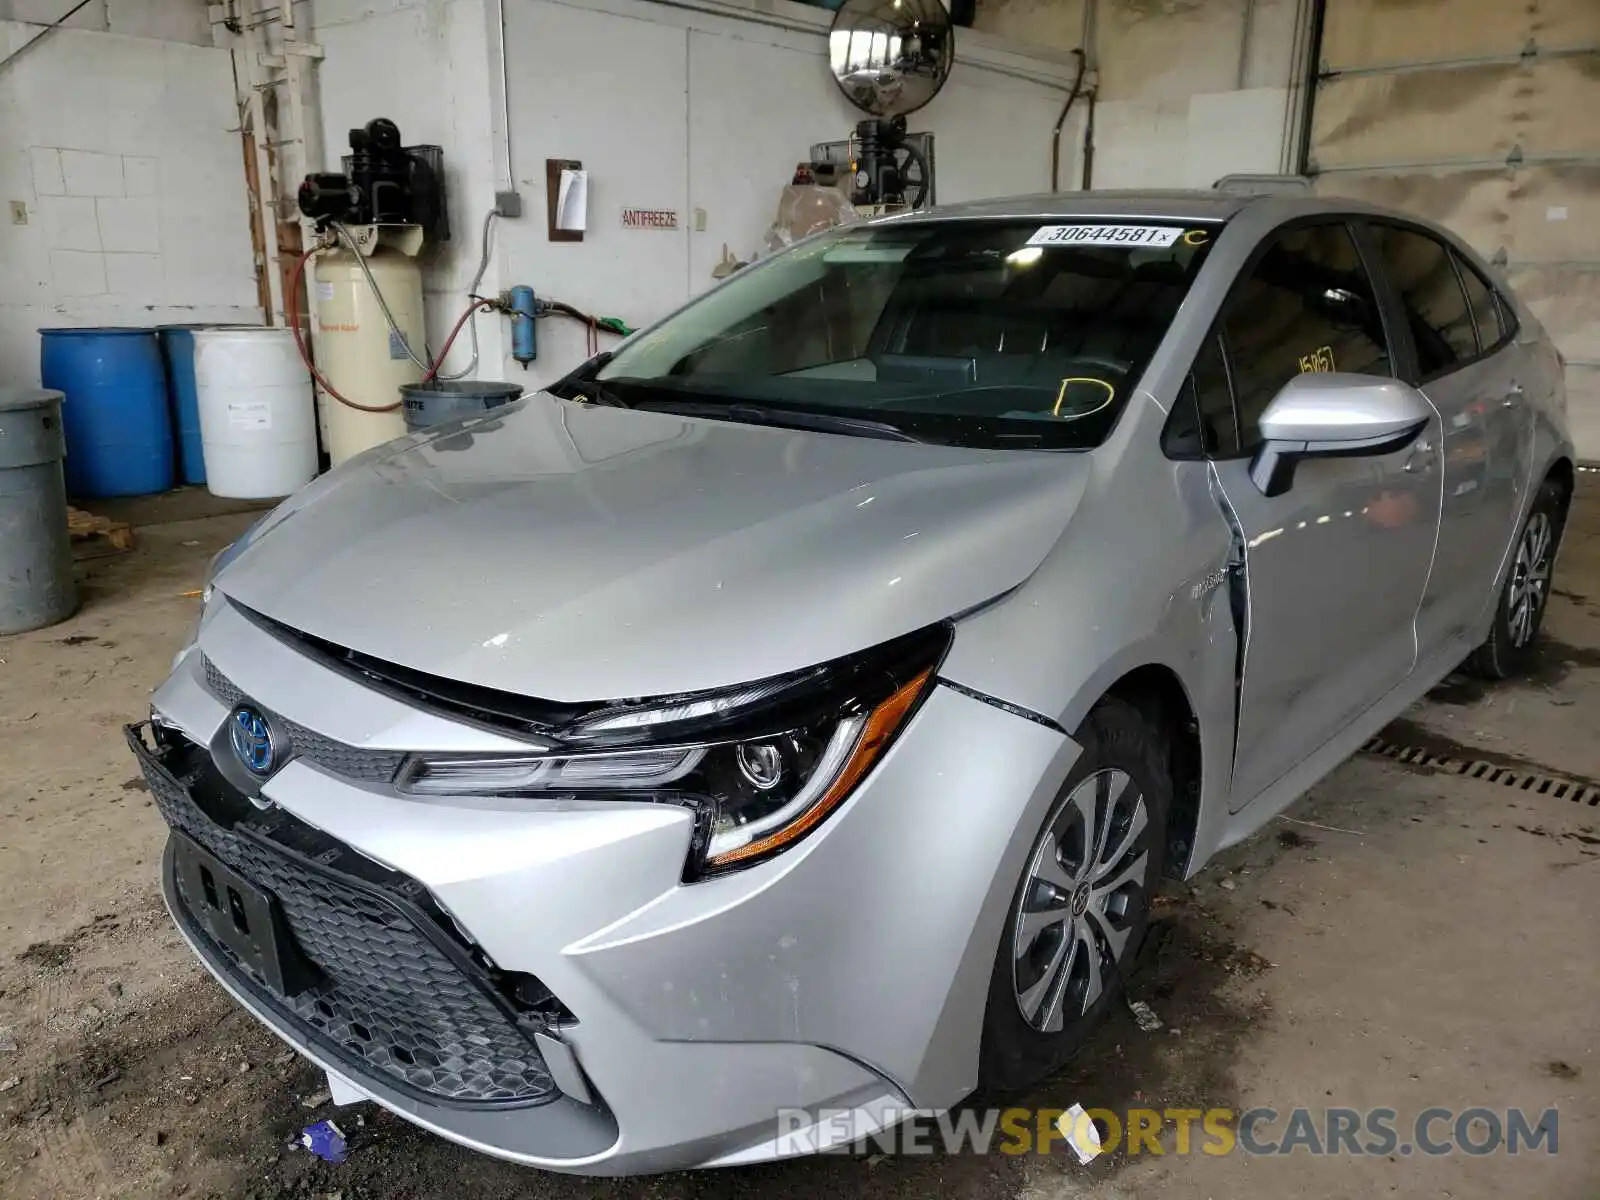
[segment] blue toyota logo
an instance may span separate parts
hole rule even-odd
[[[232,713],[230,734],[233,751],[246,769],[255,775],[264,777],[271,774],[278,764],[278,747],[271,727],[264,715],[250,705],[241,705]]]

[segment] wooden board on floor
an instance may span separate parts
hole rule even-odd
[[[92,557],[129,550],[134,546],[133,528],[128,524],[82,510],[68,507],[68,524],[70,536],[75,545],[75,557]]]

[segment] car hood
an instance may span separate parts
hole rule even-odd
[[[740,424],[570,403],[540,393],[475,420],[401,440],[346,463],[279,506],[215,580],[223,594],[288,626],[374,657],[444,677],[557,701],[613,700],[715,688],[794,670],[861,649],[979,605],[1028,578],[1058,539],[1083,492],[1090,465],[1087,455],[962,449]]]

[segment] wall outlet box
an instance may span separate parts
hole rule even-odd
[[[495,211],[501,218],[519,218],[522,214],[522,201],[519,193],[515,191],[504,191],[495,193]]]

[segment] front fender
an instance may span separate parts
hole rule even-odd
[[[955,683],[1051,718],[1071,735],[1096,703],[1131,670],[1154,665],[1170,670],[1184,690],[1198,724],[1202,757],[1201,826],[1188,870],[1197,870],[1204,858],[1206,813],[1225,812],[1234,756],[1237,650],[1226,572],[1232,533],[1210,494],[1206,464],[1161,462],[1168,479],[1142,477],[1136,501],[1104,493],[1087,496],[1067,534],[1034,576],[1004,599],[962,620],[941,674]]]

